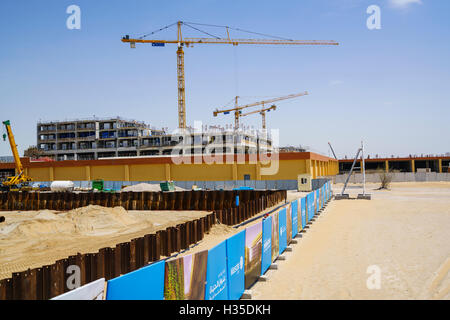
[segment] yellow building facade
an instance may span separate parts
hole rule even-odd
[[[336,175],[339,170],[338,162],[334,159],[314,153],[309,152],[272,154],[268,159],[254,159],[245,154],[242,159],[237,156],[217,162],[211,163],[200,157],[148,157],[120,158],[96,160],[36,162],[24,157],[23,162],[26,174],[36,181],[70,180],[75,181],[88,181],[96,179],[102,179],[106,181],[163,181],[167,180],[180,181],[221,181],[244,180],[297,180],[298,174],[310,174],[312,179]],[[4,163],[0,165],[0,170],[11,169],[15,166],[10,163]]]

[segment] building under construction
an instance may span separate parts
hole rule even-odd
[[[227,130],[218,127],[212,130],[205,131],[188,128],[178,133],[170,134],[163,130],[157,130],[142,122],[134,120],[127,120],[117,117],[118,118],[90,119],[63,121],[41,122],[37,123],[37,146],[39,150],[43,151],[43,155],[59,161],[66,160],[93,160],[105,158],[147,156],[178,155],[189,155],[211,153],[253,154],[264,153],[272,151],[272,142],[265,132],[251,131],[241,131]]]

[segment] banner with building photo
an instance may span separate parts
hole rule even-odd
[[[292,206],[290,202],[289,202],[286,207],[286,231],[287,245],[289,245],[292,240]]]
[[[272,219],[272,260],[273,262],[279,255],[279,210],[278,210],[271,215]]]
[[[287,246],[287,241],[286,218],[287,212],[286,208],[284,208],[279,211],[279,250],[280,254],[283,253]]]
[[[226,240],[227,260],[227,269],[228,291],[228,296],[229,300],[239,300],[241,297],[245,289],[245,271],[244,267],[245,253],[245,239],[246,231],[244,230]]]
[[[166,262],[164,289],[164,296],[165,300],[204,300],[205,296],[206,268],[207,270],[208,251],[206,250],[200,252],[172,260]]]
[[[292,238],[295,238],[299,230],[298,223],[298,208],[299,200],[295,200],[291,202],[292,210]]]
[[[274,217],[270,216],[265,219],[262,220],[262,256],[261,271],[261,275],[265,273],[271,264],[272,262],[272,220],[273,218]]]
[[[245,247],[245,288],[247,289],[257,281],[259,277],[261,272],[262,250],[262,223],[261,221],[251,226],[246,228]]]
[[[205,300],[228,300],[227,275],[227,252],[226,241],[224,241],[208,251],[207,267],[206,276]]]

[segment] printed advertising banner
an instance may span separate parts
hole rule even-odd
[[[314,195],[313,193],[309,193],[307,196],[307,222],[310,222],[314,214],[313,205],[313,199]]]
[[[262,223],[262,246],[263,244],[262,253],[261,275],[265,273],[271,264],[272,262],[272,240],[271,242],[272,236],[272,216],[269,216],[269,217],[263,220]]]
[[[307,221],[307,212],[306,197],[300,200],[301,216],[301,227],[302,229],[305,228]]]
[[[291,202],[292,210],[292,238],[294,238],[297,234],[299,230],[298,223],[298,200],[296,200]]]
[[[319,189],[319,209],[323,209],[323,187]]]
[[[246,228],[245,245],[245,288],[248,288],[252,285],[258,280],[261,273],[262,249],[262,222],[258,222],[258,223]]]
[[[245,230],[231,237],[226,240],[227,260],[227,268],[228,290],[228,296],[229,300],[239,300],[241,297],[245,289],[245,273],[244,269],[245,251],[245,236],[246,232]]]
[[[287,240],[286,221],[286,208],[279,210],[279,250],[280,254],[283,253],[287,246]]]
[[[107,284],[106,300],[163,300],[164,296],[164,285],[165,261],[160,261],[155,263],[108,281]]]
[[[205,296],[205,292],[206,272],[208,256],[208,251],[207,250],[188,255],[171,261],[166,261],[165,267],[164,288],[164,296],[165,300],[204,300]]]
[[[277,211],[271,215],[272,219],[272,261],[274,261],[278,256],[280,251],[279,250],[279,211]]]
[[[314,213],[317,214],[320,209],[319,203],[320,195],[320,189],[317,189],[315,192],[315,209]]]
[[[226,240],[208,251],[207,268],[206,277],[205,300],[228,300],[227,275],[227,251]]]
[[[289,204],[286,207],[286,232],[287,244],[291,244],[290,243],[292,240],[292,207],[291,203],[287,203]]]
[[[102,278],[95,281],[89,283],[58,296],[51,299],[52,300],[103,300],[103,297],[105,285],[105,278]]]

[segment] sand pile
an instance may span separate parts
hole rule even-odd
[[[118,243],[125,242],[178,224],[205,216],[209,212],[197,211],[127,211],[121,207],[109,208],[92,205],[63,213],[49,210],[35,211],[21,211],[1,212],[6,220],[0,224],[0,279],[11,277],[12,273],[53,263],[57,260],[79,253],[97,252],[102,247],[113,247]]]
[[[64,219],[70,222],[74,227],[74,232],[84,234],[94,234],[98,235],[100,233],[105,234],[114,232],[115,230],[123,228],[127,226],[139,223],[139,220],[132,216],[122,207],[107,208],[105,207],[93,205],[89,205],[89,206],[76,209],[70,211],[59,215],[59,219]]]
[[[140,183],[138,184],[126,187],[122,189],[122,192],[144,192],[157,191],[157,192],[161,191],[161,189],[159,184]],[[185,189],[175,186],[175,191],[185,191]]]
[[[28,219],[19,222],[14,220],[10,222],[3,223],[0,229],[0,240],[6,239],[11,240],[18,239],[33,238],[60,233],[72,233],[76,230],[71,222],[59,217],[50,211],[44,210],[30,215]]]

